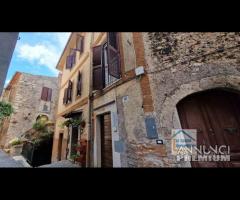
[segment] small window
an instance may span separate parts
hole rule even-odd
[[[66,89],[65,87],[63,99],[63,104],[67,104],[71,102],[72,102],[72,87],[73,89],[72,85],[73,85],[72,81],[69,80],[68,85],[68,86]]]
[[[105,77],[105,87],[111,84],[117,80],[119,80],[113,76],[109,73],[108,57],[108,49],[107,42],[103,47],[103,60],[105,75],[104,73]]]
[[[51,88],[43,87],[42,90],[41,96],[41,100],[46,101],[51,101],[52,95],[52,89]]]
[[[67,56],[66,61],[66,69],[72,69],[72,68],[76,62],[76,53],[73,49],[69,56]]]
[[[79,35],[77,38],[76,43],[76,50],[79,51],[80,55],[84,52],[84,37]]]
[[[77,81],[77,96],[81,96],[82,84],[82,75],[79,71]]]
[[[93,79],[93,90],[100,90],[104,88],[104,77],[103,70],[102,55],[103,49],[102,45],[97,46],[93,47]]]
[[[117,80],[121,77],[120,66],[120,59],[118,47],[117,32],[109,32],[108,35],[106,44],[94,47],[93,48],[93,90],[100,90],[116,81]]]

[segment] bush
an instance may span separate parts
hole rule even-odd
[[[33,128],[38,131],[42,132],[46,132],[47,130],[46,123],[41,121],[36,121],[38,122],[34,123]]]
[[[1,121],[5,118],[10,116],[13,112],[13,108],[10,103],[5,102],[1,101],[3,102],[0,102],[0,124],[1,126]]]
[[[23,143],[22,142],[19,138],[15,138],[13,139],[8,143],[12,146],[18,145]]]

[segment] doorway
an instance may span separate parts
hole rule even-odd
[[[63,133],[61,133],[59,134],[58,147],[58,161],[61,161],[62,149],[63,137]]]
[[[78,127],[72,127],[71,142],[70,157],[70,158],[75,155],[76,155],[77,151],[76,149],[78,142]]]
[[[113,166],[113,162],[112,143],[112,139],[111,120],[111,114],[109,113],[105,113],[107,114],[100,115],[100,123],[101,147],[101,167],[108,168],[114,167]]]
[[[240,167],[240,95],[236,92],[226,90],[222,89],[215,89],[193,94],[188,96],[182,100],[177,104],[177,108],[180,120],[181,125],[183,129],[197,129],[197,145],[204,145],[208,147],[218,145],[230,145],[230,162],[220,161],[222,162],[201,162],[197,161],[191,162],[192,167]]]

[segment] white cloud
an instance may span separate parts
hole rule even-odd
[[[17,54],[17,58],[18,57],[27,61],[33,64],[41,66],[45,66],[49,69],[56,75],[58,72],[55,68],[58,61],[63,50],[70,35],[70,33],[36,33],[36,34],[39,38],[38,42],[34,44],[27,43],[23,43],[19,44],[16,50]],[[47,38],[40,37],[43,36]]]
[[[17,56],[20,58],[25,59],[30,62],[30,63],[48,67],[54,74],[57,74],[57,70],[55,69],[57,62],[59,58],[59,53],[54,46],[48,46],[41,44],[30,45],[26,43],[21,45],[17,48]]]
[[[57,39],[61,48],[63,49],[65,46],[68,40],[71,33],[67,33],[69,32],[65,33],[55,33]]]
[[[5,82],[5,86],[7,86],[9,84],[10,80],[11,79],[7,79]]]

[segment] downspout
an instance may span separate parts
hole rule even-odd
[[[86,161],[87,166],[85,167],[92,167],[92,163],[93,145],[93,130],[92,126],[93,110],[93,100],[92,83],[92,49],[94,37],[94,32],[91,33],[90,48],[90,65],[89,82],[89,93],[88,100],[89,104],[88,111],[89,114],[88,119],[88,135],[87,152],[87,163]]]

